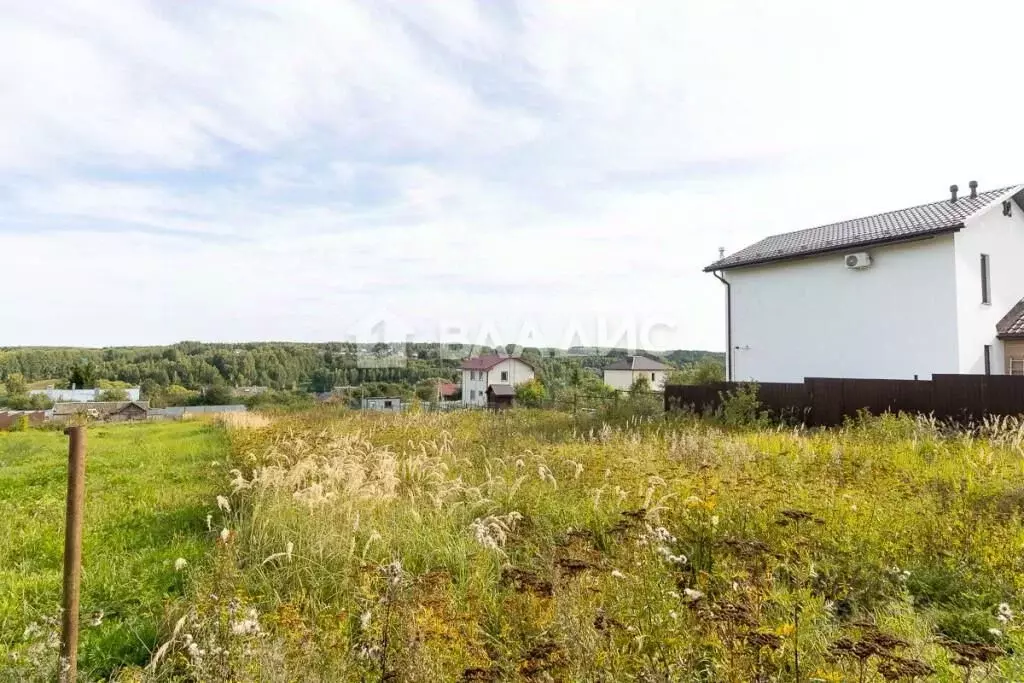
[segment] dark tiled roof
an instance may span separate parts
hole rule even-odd
[[[1024,299],[1022,299],[996,324],[998,337],[1005,337],[1024,336]]]
[[[1012,186],[979,193],[977,197],[961,196],[955,203],[947,199],[942,201],[769,237],[730,255],[706,267],[704,272],[786,259],[817,253],[896,241],[944,232],[962,227],[966,219],[1000,199],[1006,199],[1022,190],[1024,186]]]
[[[670,366],[644,356],[628,356],[606,367],[605,370],[645,370],[649,371],[668,370],[672,369]]]
[[[506,360],[515,360],[519,361],[535,370],[536,370],[532,363],[518,356],[514,357],[494,355],[488,355],[471,358],[467,358],[461,362],[460,369],[467,370],[488,370],[493,367]]]
[[[507,384],[491,384],[488,388],[488,392],[495,396],[515,396],[515,388]]]

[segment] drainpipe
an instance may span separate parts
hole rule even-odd
[[[733,381],[733,359],[732,336],[731,313],[731,284],[718,272],[712,271],[712,274],[726,286],[727,300],[726,306],[727,328],[726,332],[727,336],[726,342],[727,346],[727,372],[726,381]]]

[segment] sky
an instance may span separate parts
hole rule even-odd
[[[720,350],[724,348],[724,292],[703,266],[764,236],[940,199],[975,178],[984,189],[1024,182],[1020,77],[1024,3],[1014,0],[943,1],[699,0],[288,0],[46,0],[0,0],[0,271],[5,295],[0,310],[0,345],[127,345],[201,341],[432,341],[567,346],[573,343]]]

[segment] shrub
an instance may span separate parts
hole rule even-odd
[[[516,399],[519,404],[525,407],[540,407],[547,396],[546,388],[538,379],[534,378],[516,387]]]
[[[754,427],[767,425],[769,419],[768,412],[761,410],[761,403],[758,397],[758,387],[756,383],[747,383],[727,392],[721,394],[722,402],[717,415],[725,425],[732,427]]]

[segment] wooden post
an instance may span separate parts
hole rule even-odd
[[[77,676],[77,664],[79,621],[79,600],[82,545],[82,524],[84,501],[86,439],[85,426],[74,426],[66,429],[65,433],[69,438],[68,475],[64,555],[62,633],[60,653],[60,680],[66,682],[75,681]]]

